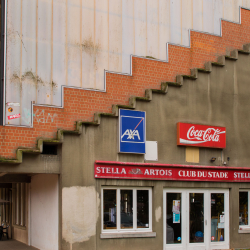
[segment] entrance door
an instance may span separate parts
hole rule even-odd
[[[190,249],[194,250],[223,249],[229,249],[229,191],[218,189],[214,190],[190,189],[165,189],[164,194],[164,250],[174,249],[179,250]]]

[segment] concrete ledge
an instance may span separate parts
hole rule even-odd
[[[243,234],[250,234],[250,229],[248,230],[238,230],[238,233]]]
[[[143,238],[156,237],[156,232],[132,232],[130,233],[104,233],[100,234],[100,238],[102,239],[121,238]]]
[[[26,230],[26,226],[14,225],[12,225],[13,228],[17,228],[22,230]]]

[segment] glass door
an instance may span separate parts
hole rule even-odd
[[[164,191],[164,249],[176,249],[180,250],[189,249],[195,250],[210,249],[229,249],[229,190],[214,190],[180,189],[169,189]]]
[[[188,242],[187,242],[190,249],[205,249],[205,236],[207,233],[207,226],[206,222],[207,220],[206,216],[208,211],[207,210],[207,200],[206,193],[203,191],[197,192],[197,190],[195,190],[190,192],[190,191],[186,194],[188,201],[188,218],[187,216],[188,222]]]

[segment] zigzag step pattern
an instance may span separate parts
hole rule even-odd
[[[93,122],[76,121],[76,130],[65,130],[59,129],[57,132],[57,136],[54,140],[38,139],[36,148],[18,148],[16,153],[17,157],[16,159],[8,159],[0,158],[0,163],[18,164],[22,163],[23,157],[23,153],[38,154],[43,153],[43,144],[46,143],[55,144],[59,144],[63,143],[63,134],[73,134],[80,135],[82,132],[82,125],[92,125],[96,126],[100,125],[101,121],[101,116],[112,117],[118,117],[119,111],[120,108],[131,109],[136,109],[136,101],[145,101],[150,102],[153,97],[153,93],[163,94],[167,94],[169,86],[176,87],[182,87],[184,79],[196,80],[198,77],[198,72],[205,73],[212,73],[212,66],[216,66],[221,67],[225,66],[226,60],[238,60],[238,53],[249,55],[250,53],[250,43],[243,45],[243,49],[234,50],[230,52],[230,57],[229,55],[219,56],[217,62],[206,62],[203,68],[197,68],[191,69],[191,75],[176,75],[176,82],[161,82],[161,89],[145,89],[145,97],[139,97],[137,96],[129,98],[129,105],[112,105],[112,113],[95,113]]]

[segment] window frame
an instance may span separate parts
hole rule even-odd
[[[239,193],[242,192],[247,192],[248,194],[248,210],[247,208],[248,214],[248,224],[246,225],[240,225],[239,223],[239,228],[245,227],[248,228],[250,227],[250,190],[248,189],[239,189]],[[239,203],[238,204],[240,207],[240,200],[238,200]],[[239,196],[240,198],[240,193]],[[240,214],[240,211],[239,212]]]
[[[106,234],[111,233],[120,233],[139,232],[152,232],[152,187],[132,187],[112,186],[103,186],[101,189],[101,232]],[[117,214],[117,219],[116,217],[117,223],[117,229],[104,229],[103,213],[104,207],[104,190],[109,190],[107,189],[116,190],[116,194]],[[121,229],[120,202],[120,190],[132,190],[133,192],[133,228],[125,229]],[[137,190],[148,190],[149,198],[149,227],[147,228],[137,228]]]

